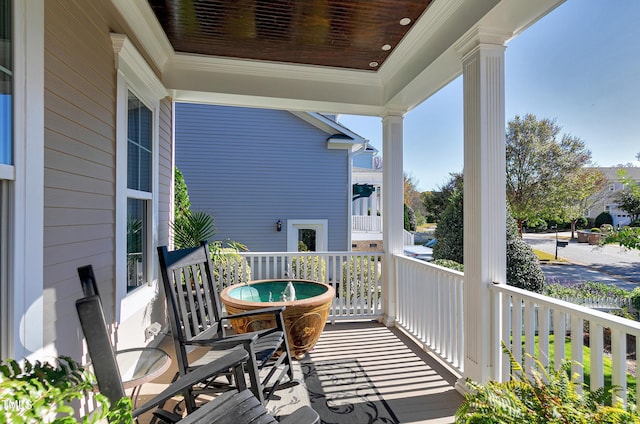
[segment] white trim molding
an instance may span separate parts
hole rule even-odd
[[[328,245],[328,219],[287,219],[287,251],[294,252],[298,252],[298,230],[303,229],[311,229],[316,231],[316,251],[321,252],[327,251]]]
[[[116,61],[117,74],[116,127],[116,197],[115,290],[116,295],[115,310],[116,320],[121,323],[134,314],[132,307],[139,309],[146,307],[148,302],[138,302],[131,299],[150,301],[155,298],[157,290],[157,267],[153,265],[155,261],[155,248],[158,243],[158,213],[159,129],[160,100],[168,95],[167,90],[148,64],[126,36],[119,34],[111,34]],[[149,278],[146,284],[127,294],[126,280],[127,266],[126,262],[127,202],[130,192],[127,185],[127,112],[128,91],[138,97],[151,111],[153,116],[152,131],[152,192],[147,195],[143,193],[142,197],[151,201],[151,211],[149,211],[150,229],[146,243],[147,265],[146,274]],[[136,197],[141,198],[139,191]]]
[[[2,304],[2,308],[9,308],[2,315],[10,321],[3,324],[2,355],[6,357],[37,359],[54,352],[44,352],[43,284],[44,184],[44,0],[15,0],[13,14],[14,29],[13,38],[14,66],[14,131],[13,146],[14,158],[13,181],[9,200],[11,204],[10,229],[7,260],[9,264],[7,293],[9,301]]]

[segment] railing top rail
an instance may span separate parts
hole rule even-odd
[[[237,252],[238,255],[243,256],[341,256],[381,256],[385,254],[384,252],[358,252],[336,251],[318,251],[314,252]]]
[[[576,316],[583,319],[591,320],[596,319],[601,322],[603,326],[613,328],[640,336],[640,322],[633,321],[604,312],[596,310],[569,302],[504,284],[496,284],[490,285],[490,289],[497,292],[516,295],[527,300],[535,301],[538,305],[549,306],[568,314]]]
[[[456,275],[460,277],[464,277],[464,273],[456,270],[438,265],[408,256],[401,254],[394,254],[393,256],[399,260],[406,261],[413,263],[418,263],[426,267],[434,268],[440,271],[450,273]]]

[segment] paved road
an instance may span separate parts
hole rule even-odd
[[[626,289],[632,289],[640,285],[640,250],[629,250],[616,245],[595,246],[571,240],[566,248],[558,248],[558,256],[567,260],[569,264],[545,264],[541,266],[546,276],[548,281],[563,282],[586,281],[597,281],[611,283]],[[524,234],[524,240],[533,247],[551,254],[555,254],[555,234]],[[559,233],[559,238],[568,237],[571,233]]]

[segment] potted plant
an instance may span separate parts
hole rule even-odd
[[[592,228],[588,236],[588,243],[591,245],[599,245],[601,240],[602,234],[600,229],[598,228]]]

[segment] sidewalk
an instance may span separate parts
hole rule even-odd
[[[579,243],[574,238],[565,248],[558,248],[558,257],[566,259],[569,263],[561,264],[542,264],[541,267],[549,282],[595,281],[614,284],[625,289],[631,289],[640,286],[640,251],[626,249],[617,245],[592,246],[586,243]],[[555,255],[555,233],[526,233],[522,236],[526,242],[534,248]],[[571,232],[561,232],[557,234],[560,240],[569,240]]]

